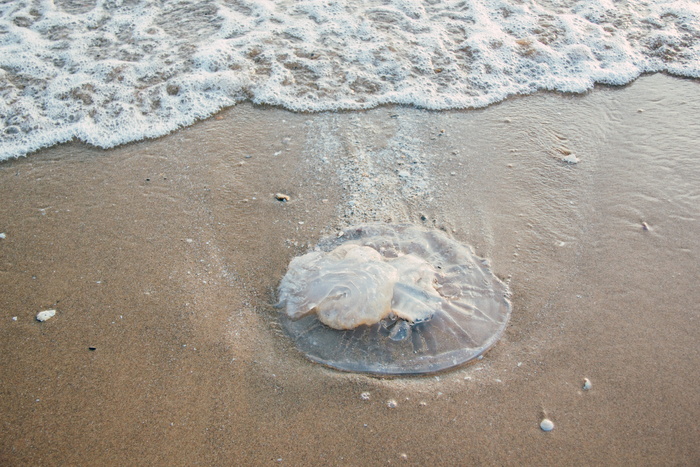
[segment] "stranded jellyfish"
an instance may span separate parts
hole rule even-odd
[[[312,360],[340,370],[390,375],[432,373],[464,363],[482,354],[498,340],[506,325],[510,312],[507,288],[469,248],[451,239],[441,232],[416,226],[379,224],[348,228],[340,236],[323,239],[312,252],[293,259],[279,287],[279,304],[282,325],[299,350]]]

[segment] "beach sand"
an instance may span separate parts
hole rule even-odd
[[[301,114],[243,104],[163,138],[102,150],[75,143],[61,145],[0,165],[0,344],[0,465],[381,465],[385,464],[446,465],[696,465],[700,463],[700,321],[700,82],[652,74],[621,88],[600,87],[584,96],[545,93],[515,98],[483,110],[432,112],[403,107],[384,107],[365,112]],[[483,359],[438,375],[384,379],[335,371],[307,361],[280,330],[276,320],[275,290],[290,260],[340,228],[367,221],[410,222],[442,229],[489,260],[493,271],[510,285],[513,313],[503,338]],[[56,316],[43,323],[36,321],[37,312],[56,308]],[[552,432],[543,432],[538,425],[545,416],[555,422]],[[276,201],[274,193],[288,194],[290,202]]]

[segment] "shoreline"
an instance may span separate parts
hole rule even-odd
[[[546,95],[568,98],[580,98],[602,90],[622,90],[634,85],[638,80],[656,76],[663,76],[674,79],[693,82],[697,82],[700,78],[674,73],[666,70],[650,72],[642,72],[635,78],[624,84],[616,84],[596,83],[590,88],[581,92],[572,92],[541,89],[535,92],[508,95],[501,100],[479,107],[447,108],[443,109],[422,107],[412,104],[382,103],[374,107],[358,109],[348,108],[341,108],[333,110],[301,111],[290,109],[283,106],[263,103],[256,103],[246,100],[241,100],[232,105],[223,107],[204,118],[198,117],[186,124],[182,124],[169,132],[158,136],[148,136],[112,146],[105,147],[94,145],[76,137],[67,141],[62,141],[33,150],[23,155],[13,156],[6,159],[0,159],[0,164],[30,157],[64,145],[80,145],[87,149],[92,149],[100,151],[109,151],[135,144],[156,142],[163,138],[167,138],[179,132],[208,120],[221,118],[222,114],[233,111],[237,106],[247,106],[260,111],[280,111],[298,115],[305,115],[311,117],[324,114],[362,114],[380,110],[403,109],[437,114],[454,112],[458,113],[475,112],[489,109],[514,100]]]

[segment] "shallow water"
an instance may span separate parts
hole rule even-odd
[[[275,1],[213,0],[190,2],[147,0],[114,0],[37,2],[24,0],[0,3],[0,160],[23,155],[39,148],[74,139],[105,147],[163,135],[243,100],[301,111],[373,108],[381,104],[408,104],[430,109],[479,108],[510,96],[544,90],[584,92],[597,83],[626,84],[644,72],[667,71],[681,76],[700,77],[700,7],[693,1],[611,2],[605,0],[570,2],[488,0],[450,1]]]

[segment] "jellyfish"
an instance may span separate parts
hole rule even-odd
[[[278,289],[281,325],[299,350],[310,360],[341,370],[382,375],[399,375],[433,373],[463,364],[481,355],[498,341],[504,330],[511,311],[508,288],[488,268],[487,262],[475,256],[471,248],[452,239],[442,232],[413,225],[370,224],[346,229],[339,235],[322,239],[312,252],[292,259]]]

